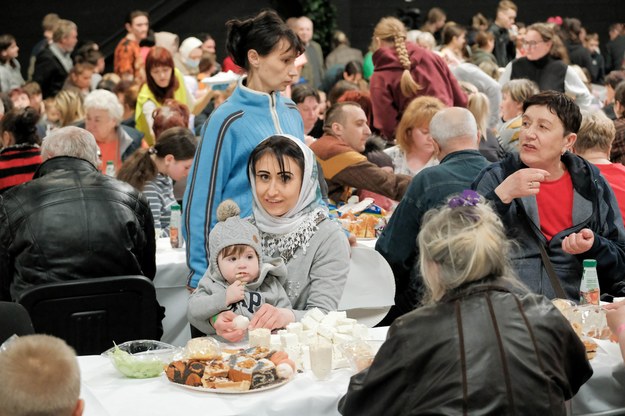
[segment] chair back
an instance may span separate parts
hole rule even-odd
[[[78,355],[88,355],[99,354],[113,346],[113,342],[119,344],[129,340],[144,339],[158,339],[160,333],[157,318],[157,302],[154,284],[144,276],[115,276],[83,279],[39,285],[25,291],[18,300],[29,313],[36,332],[50,334],[63,339],[76,350]]]
[[[35,332],[29,315],[26,309],[20,304],[13,302],[0,301],[0,344],[4,343],[7,339],[13,335],[18,335],[18,336],[34,334]]]

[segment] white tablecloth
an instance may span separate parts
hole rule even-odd
[[[571,401],[572,415],[588,415],[620,409],[621,412],[611,414],[625,414],[625,369],[618,344],[602,340],[597,340],[599,347],[596,357],[591,362],[594,372],[592,378],[583,386],[575,397]]]
[[[339,399],[346,392],[350,377],[354,373],[349,369],[345,368],[332,371],[331,376],[325,381],[316,380],[310,370],[297,374],[292,381],[280,387],[266,391],[244,394],[221,394],[191,390],[176,385],[170,382],[163,376],[150,379],[128,379],[117,372],[107,358],[99,356],[80,356],[79,360],[83,385],[81,395],[85,402],[85,416],[107,416],[130,415],[138,416],[169,415],[241,415],[260,416],[264,415],[325,416],[339,415],[337,408]],[[387,328],[370,329],[370,339],[383,339]]]
[[[189,293],[186,287],[186,283],[189,270],[186,264],[186,257],[185,248],[172,249],[168,238],[162,238],[157,241],[156,260],[157,271],[154,281],[157,298],[160,304],[166,308],[163,324],[164,333],[161,341],[183,347],[190,338],[189,324],[186,315],[186,308]]]
[[[170,383],[164,376],[150,379],[131,379],[123,377],[106,358],[99,356],[80,356],[79,361],[83,385],[80,396],[86,401],[85,416],[104,416],[133,415],[137,416],[209,414],[220,415],[250,415],[257,416],[268,415],[325,416],[338,415],[337,407],[339,399],[346,393],[352,371],[346,368],[333,370],[329,379],[324,381],[317,381],[309,370],[298,374],[292,381],[276,389],[246,394],[219,394],[189,390]],[[571,401],[572,415],[584,415],[618,409],[625,411],[625,368],[616,344],[606,346],[601,342],[601,347],[592,363],[594,374]],[[388,328],[371,328],[369,339],[384,340]]]

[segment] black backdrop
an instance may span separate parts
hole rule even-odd
[[[230,18],[248,16],[265,7],[272,7],[278,10],[284,18],[301,13],[301,0],[238,0],[234,1],[220,0],[102,0],[98,1],[86,0],[28,0],[7,2],[0,14],[0,32],[14,34],[20,47],[20,61],[25,69],[33,45],[41,38],[41,20],[46,13],[54,12],[78,24],[79,40],[92,40],[101,44],[104,55],[110,55],[119,39],[124,35],[123,22],[128,11],[138,9],[151,11],[151,24],[156,31],[170,31],[178,34],[181,40],[198,32],[210,32],[217,41],[218,56],[221,61],[225,54],[224,46],[225,31],[224,22]],[[454,0],[425,1],[389,0],[331,0],[337,9],[337,26],[348,34],[354,47],[364,50],[368,47],[373,27],[381,17],[416,8],[421,10],[422,18],[432,6],[438,6],[446,11],[448,18],[462,24],[469,24],[472,15],[480,11],[489,18],[494,18],[497,0],[458,1]],[[550,16],[560,15],[580,18],[590,32],[598,32],[603,45],[608,39],[608,27],[611,22],[625,21],[625,2],[621,0],[551,0],[518,0],[518,21],[529,23],[546,20]]]

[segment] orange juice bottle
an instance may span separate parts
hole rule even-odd
[[[584,269],[580,287],[580,304],[590,304],[599,305],[599,299],[600,293],[599,282],[596,268],[597,262],[593,259],[584,259],[583,264]]]

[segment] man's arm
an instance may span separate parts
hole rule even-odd
[[[403,287],[407,285],[416,259],[417,251],[417,236],[420,228],[423,212],[421,208],[422,204],[417,201],[424,193],[418,174],[413,180],[405,195],[395,210],[389,222],[384,229],[376,244],[375,248],[387,261],[391,267],[398,287]]]
[[[395,200],[400,200],[405,193],[412,178],[407,175],[395,174],[384,170],[372,163],[367,161],[363,161],[347,167],[332,177],[332,181],[342,185],[371,191],[377,193]]]

